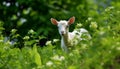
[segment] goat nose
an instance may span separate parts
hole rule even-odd
[[[64,31],[61,31],[61,34],[64,34]]]

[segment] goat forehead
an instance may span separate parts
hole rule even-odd
[[[65,26],[69,23],[67,21],[63,20],[62,20],[58,22],[58,26]]]

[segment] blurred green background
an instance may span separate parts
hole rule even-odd
[[[0,69],[120,69],[120,0],[0,0]],[[88,30],[93,39],[90,40],[82,41],[72,50],[68,53],[67,54],[61,50],[60,45],[60,35],[59,35],[57,27],[53,25],[50,21],[50,18],[55,18],[58,20],[64,19],[67,20],[72,16],[76,16],[76,20],[74,24],[70,26],[70,31],[73,31],[73,29],[80,28],[82,27]],[[43,47],[38,47],[40,46],[45,46]]]
[[[52,37],[57,38],[58,36],[57,28],[51,24],[50,19],[51,17],[55,18],[59,20],[62,19],[66,19],[66,20],[70,18],[71,16],[75,16],[76,18],[76,22],[74,23],[82,22],[80,23],[84,23],[84,22],[87,18],[92,16],[93,17],[101,13],[105,8],[109,6],[114,5],[119,7],[119,4],[117,4],[119,0],[73,0],[75,1],[71,0],[26,0],[0,0],[0,21],[4,23],[4,27],[5,29],[3,33],[6,36],[10,36],[10,33],[11,29],[15,29],[19,30],[17,31],[22,37],[26,35],[28,31],[28,30],[32,29],[37,32],[37,35],[43,35],[51,39]],[[74,24],[73,27],[71,29],[75,28],[74,27]],[[51,33],[53,34],[50,34]]]
[[[2,34],[4,34],[4,36],[11,37],[10,32],[13,29],[17,29],[17,33],[21,36],[18,38],[16,38],[20,41],[22,41],[21,39],[27,34],[30,29],[32,29],[36,32],[37,32],[34,36],[38,37],[39,36],[45,36],[47,40],[49,40],[55,38],[60,38],[56,26],[52,25],[50,21],[51,16],[52,17],[57,19],[58,20],[63,19],[67,20],[71,17],[74,16],[76,17],[76,21],[75,24],[70,27],[70,31],[72,31],[77,23],[81,23],[84,24],[85,20],[89,17],[93,17],[97,20],[100,18],[96,15],[100,15],[101,13],[106,7],[114,5],[115,6],[119,8],[120,5],[119,0],[73,0],[75,1],[71,0],[26,0],[0,0],[0,22],[4,23],[3,24],[4,30],[2,30]],[[89,30],[88,25],[84,25],[85,28]]]

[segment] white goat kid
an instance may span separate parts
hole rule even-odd
[[[87,33],[89,32],[83,28],[82,28],[78,30],[74,30],[73,32],[69,32],[69,25],[73,24],[75,20],[75,19],[74,15],[73,17],[71,17],[68,21],[64,20],[57,21],[56,19],[52,18],[51,19],[52,24],[59,26],[58,27],[59,33],[61,36],[61,47],[63,51],[68,52],[68,48],[69,46],[73,46],[73,45],[78,43],[79,40],[83,40],[81,37],[83,33]],[[78,39],[77,42],[74,42],[74,39],[78,38],[76,39]],[[91,35],[87,34],[88,36],[89,38],[90,36]]]

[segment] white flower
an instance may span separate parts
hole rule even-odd
[[[31,31],[30,29],[28,33],[33,33],[35,31],[31,29]]]
[[[47,41],[46,44],[47,45],[51,45],[52,42],[51,41]]]
[[[96,29],[98,26],[96,22],[91,22],[90,27],[91,28]]]
[[[102,31],[98,33],[101,35],[106,34],[104,33],[106,32]]]
[[[14,33],[18,30],[16,29],[12,29],[11,32]]]
[[[51,58],[54,60],[59,60],[59,56],[57,55],[56,55]]]
[[[62,56],[58,59],[61,61],[65,59],[65,58],[66,57]]]
[[[32,33],[35,31],[31,29],[29,32]]]
[[[53,62],[52,61],[48,61],[46,64],[46,66],[52,66],[53,64]]]
[[[27,40],[31,37],[28,36],[25,36],[23,39]]]
[[[0,42],[3,42],[3,40],[0,40]]]
[[[93,19],[90,17],[89,16],[88,21],[91,21]]]
[[[58,61],[62,61],[66,58],[64,56],[60,56],[56,55],[55,56],[50,59],[52,59]]]
[[[23,25],[23,23],[27,22],[27,19],[23,18],[20,18],[20,21]]]
[[[53,42],[58,42],[60,40],[58,39],[53,39]]]

